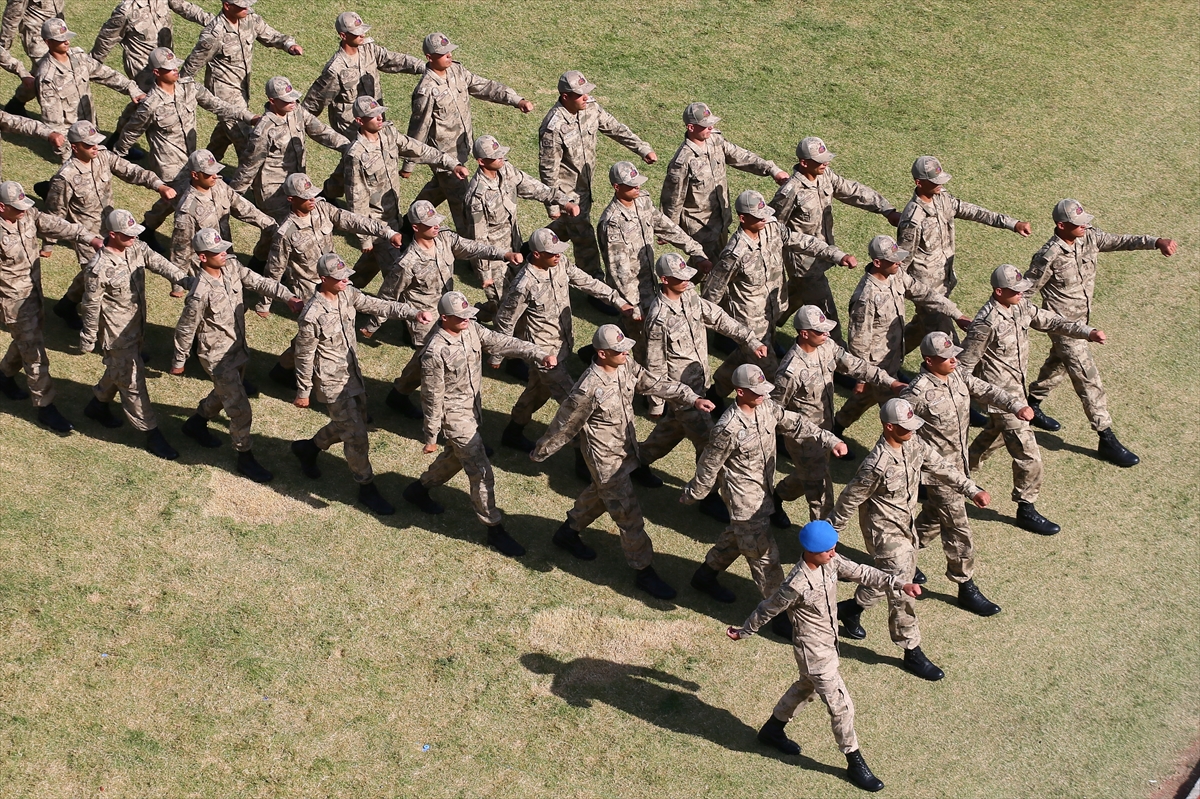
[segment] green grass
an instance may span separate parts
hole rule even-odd
[[[732,609],[698,598],[685,584],[719,527],[675,503],[693,456],[684,447],[660,464],[669,487],[640,492],[662,575],[682,590],[678,605],[644,602],[634,591],[607,517],[588,533],[601,558],[579,565],[548,544],[577,490],[567,453],[541,469],[503,449],[493,461],[508,528],[531,552],[517,563],[484,549],[462,475],[435,493],[449,509],[431,522],[406,510],[380,521],[352,506],[355,489],[338,451],[323,457],[325,479],[305,482],[287,451],[287,441],[314,433],[323,415],[293,408],[264,374],[295,328],[288,317],[249,320],[253,376],[267,391],[254,405],[256,454],[278,477],[266,488],[233,476],[231,449],[198,450],[177,429],[210,386],[194,366],[183,379],[161,374],[180,305],[151,277],[151,393],[168,436],[184,453],[174,464],[153,460],[130,428],[102,431],[79,413],[103,367],[50,315],[46,326],[60,406],[81,428],[64,439],[35,426],[30,405],[7,403],[0,417],[0,614],[0,795],[19,797],[853,796],[821,706],[806,708],[788,729],[805,750],[799,761],[764,754],[752,736],[797,672],[789,649],[767,635],[733,646],[721,633],[754,607],[754,589],[741,563],[726,580],[740,595]],[[679,143],[682,107],[695,99],[710,102],[729,138],[786,165],[800,136],[821,134],[839,156],[834,167],[904,205],[914,156],[939,154],[960,197],[1033,221],[1033,239],[968,224],[959,225],[959,305],[972,314],[987,297],[986,275],[1001,261],[1023,265],[1051,231],[1049,210],[1061,196],[1077,196],[1108,231],[1168,234],[1181,242],[1176,258],[1139,253],[1103,255],[1095,322],[1112,337],[1097,353],[1120,436],[1144,461],[1126,472],[1093,460],[1094,438],[1068,385],[1045,404],[1065,429],[1042,438],[1047,477],[1040,509],[1065,527],[1060,537],[1041,540],[1012,528],[1008,464],[997,456],[977,476],[996,498],[994,511],[972,514],[981,553],[980,585],[1005,611],[984,621],[958,611],[934,550],[921,557],[934,596],[919,605],[926,651],[949,674],[943,683],[923,684],[900,670],[879,608],[867,614],[868,640],[843,648],[843,673],[858,709],[857,729],[867,758],[894,797],[1150,796],[1200,728],[1200,638],[1197,633],[1197,389],[1198,30],[1193,4],[929,2],[904,9],[863,2],[598,4],[512,3],[487,9],[457,0],[419,7],[371,2],[356,5],[381,43],[414,53],[426,31],[445,29],[468,67],[510,84],[538,104],[533,114],[476,103],[476,129],[511,145],[514,164],[536,171],[536,127],[563,69],[582,68],[605,106],[655,146],[664,163]],[[371,451],[382,492],[393,499],[425,467],[417,427],[385,409],[386,385],[409,357],[394,327],[362,351],[376,424]],[[254,90],[276,73],[307,86],[332,49],[335,8],[263,0],[255,9],[306,46],[304,59],[258,50]],[[838,207],[838,243],[860,257],[883,220]],[[494,443],[519,387],[492,379],[485,389],[485,436]],[[5,174],[30,186],[54,167],[8,140]],[[44,266],[47,297],[60,297],[75,267],[63,247]],[[110,5],[75,3],[68,13],[88,47]],[[384,76],[387,98],[403,128],[412,77]],[[112,128],[121,99],[97,87],[102,129]],[[154,196],[119,183],[118,202],[141,211]],[[321,179],[335,158],[314,145],[309,170]],[[834,291],[844,304],[859,273],[837,272]],[[730,188],[770,190],[770,182],[736,173]],[[865,419],[849,435],[869,447],[877,427]],[[179,51],[186,54],[198,29],[178,21]],[[602,142],[601,169],[627,152]],[[524,207],[525,230],[542,223],[539,207]],[[576,333],[589,336],[597,319],[585,309]],[[788,562],[799,550],[786,535],[780,543]],[[656,198],[663,165],[648,169]],[[238,252],[254,242],[242,227]]]

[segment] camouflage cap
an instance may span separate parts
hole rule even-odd
[[[739,194],[735,202],[736,211],[739,215],[743,214],[752,216],[759,219],[771,219],[774,215],[774,211],[766,202],[764,197],[760,192],[753,190],[747,190]]]
[[[733,371],[732,380],[735,387],[750,391],[761,396],[769,395],[776,386],[767,380],[763,371],[759,366],[752,364],[743,364]]]
[[[561,240],[552,229],[544,227],[533,232],[529,240],[530,251],[551,254],[559,254],[564,253],[568,246],[567,242]]]
[[[170,48],[164,47],[160,47],[153,50],[148,59],[148,64],[151,69],[168,71],[177,70],[183,65],[184,61],[178,58]]]
[[[804,330],[813,330],[823,333],[830,333],[837,325],[837,321],[829,320],[818,306],[812,305],[804,305],[796,313],[794,319],[794,325],[797,331]]]
[[[480,160],[495,159],[504,159],[511,148],[501,145],[499,141],[492,135],[483,135],[474,140],[472,151],[475,158]]]
[[[233,246],[231,242],[222,239],[218,230],[211,228],[202,228],[196,232],[191,241],[193,250],[199,253],[219,253],[226,252]]]
[[[565,72],[559,77],[557,87],[560,94],[572,94],[581,95],[589,94],[596,89],[596,85],[588,81],[582,72],[574,70]]]
[[[821,163],[829,163],[836,155],[829,150],[821,138],[813,136],[802,139],[797,146],[796,153],[798,160],[806,160]]]
[[[103,143],[105,139],[104,135],[99,133],[94,124],[89,120],[78,120],[70,126],[67,133],[68,142],[95,145],[99,145]]]
[[[382,115],[388,110],[387,107],[379,103],[376,98],[369,96],[358,96],[353,103],[353,114],[356,118],[367,119]]]
[[[892,398],[882,405],[880,412],[881,423],[897,425],[907,430],[915,431],[925,424],[924,420],[915,414],[911,405],[908,401],[900,398]]]
[[[993,288],[1007,289],[1022,293],[1032,288],[1033,282],[1026,278],[1022,274],[1014,265],[1002,264],[994,270],[991,276],[991,284]]]
[[[1077,199],[1067,198],[1059,201],[1053,209],[1053,221],[1057,223],[1061,222],[1081,226],[1089,226],[1094,219],[1093,215],[1086,212]]]
[[[122,209],[114,209],[106,216],[107,229],[112,232],[131,237],[137,237],[147,229],[136,221],[136,219],[130,211]]]
[[[211,175],[219,174],[223,170],[224,165],[216,159],[214,155],[208,149],[200,149],[193,152],[188,158],[187,167],[188,171]]]
[[[914,161],[911,171],[912,177],[916,180],[925,180],[939,185],[947,183],[951,179],[951,175],[943,170],[941,163],[935,156],[921,156]]]
[[[283,189],[285,196],[299,198],[305,200],[313,199],[319,194],[321,190],[315,186],[307,174],[298,172],[288,175],[284,182]]]
[[[366,25],[358,13],[350,11],[340,13],[335,21],[335,30],[339,33],[348,33],[354,35],[364,35],[370,30],[370,26]]]
[[[936,331],[926,335],[921,342],[921,353],[923,357],[932,357],[946,359],[958,356],[964,349],[954,344],[952,337],[944,332]]]
[[[407,219],[413,223],[432,227],[441,225],[445,220],[445,216],[438,214],[434,205],[428,201],[424,200],[416,200],[410,207],[407,213]]]
[[[438,32],[428,34],[423,41],[423,52],[427,54],[436,55],[447,54],[458,48],[458,45],[452,43],[444,33]]]
[[[626,336],[616,324],[605,324],[598,328],[593,337],[592,345],[595,350],[608,350],[620,353],[626,352],[632,349],[635,343],[633,339]]]
[[[669,277],[681,280],[689,280],[697,274],[697,270],[687,265],[686,261],[678,253],[668,252],[660,256],[655,263],[655,274],[661,277]]]
[[[78,35],[74,32],[70,31],[65,21],[60,18],[53,18],[43,21],[41,28],[41,39],[48,41],[70,41]]]
[[[440,315],[452,316],[464,319],[474,318],[478,313],[478,309],[473,307],[463,293],[456,291],[451,291],[443,294],[438,303],[438,311]]]
[[[609,175],[610,184],[615,185],[623,185],[633,187],[638,187],[645,183],[648,178],[644,174],[640,173],[633,163],[626,161],[620,161],[610,166]]]
[[[276,76],[267,81],[265,90],[268,98],[293,102],[298,101],[301,97],[301,93],[293,87],[289,79],[282,76]]]
[[[317,265],[317,272],[320,277],[325,277],[337,280],[346,280],[354,274],[354,270],[348,267],[343,260],[337,253],[330,252],[322,255],[319,259]]]
[[[712,114],[711,110],[705,103],[699,102],[695,102],[688,105],[683,112],[683,120],[685,124],[691,124],[706,127],[713,127],[719,122],[721,118]]]
[[[6,206],[24,211],[34,207],[34,201],[28,198],[25,193],[22,185],[18,181],[10,180],[0,183],[0,202]]]
[[[258,0],[223,0],[231,5],[248,9],[254,5]]]
[[[910,256],[910,252],[901,248],[891,236],[883,235],[873,237],[868,246],[868,255],[873,260],[879,260],[891,263],[901,263]]]

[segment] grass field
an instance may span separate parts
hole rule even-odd
[[[164,281],[150,277],[151,396],[181,459],[167,464],[144,453],[133,429],[104,430],[80,413],[103,366],[50,314],[46,325],[59,406],[80,428],[63,439],[36,425],[30,404],[5,402],[0,418],[0,795],[16,797],[535,797],[854,796],[821,705],[807,708],[788,728],[805,752],[793,759],[762,750],[753,735],[797,672],[789,647],[768,635],[733,646],[722,633],[754,608],[756,592],[742,563],[725,580],[740,596],[736,606],[717,605],[685,584],[720,528],[675,501],[693,460],[684,447],[659,464],[668,487],[640,493],[662,576],[681,589],[677,603],[648,602],[634,588],[607,516],[587,534],[601,557],[582,565],[548,542],[579,489],[566,452],[541,467],[498,447],[494,461],[507,527],[530,551],[512,562],[485,548],[461,476],[434,493],[449,509],[431,523],[405,508],[383,520],[362,512],[339,450],[323,458],[325,479],[305,481],[286,447],[322,426],[322,413],[294,408],[265,373],[295,329],[291,318],[249,319],[257,455],[278,476],[265,488],[234,475],[232,449],[200,450],[178,428],[210,386],[195,363],[183,379],[162,373],[179,307]],[[956,300],[970,314],[987,299],[986,275],[1002,261],[1023,266],[1051,232],[1050,209],[1061,196],[1077,196],[1107,231],[1169,235],[1181,243],[1175,258],[1134,252],[1102,256],[1095,321],[1112,339],[1097,352],[1120,437],[1144,462],[1127,472],[1094,460],[1095,439],[1068,385],[1045,404],[1064,424],[1061,434],[1040,434],[1047,477],[1039,509],[1065,529],[1047,540],[1014,529],[1008,463],[997,456],[976,475],[996,503],[971,517],[982,554],[978,583],[1005,611],[986,620],[960,612],[935,550],[921,556],[932,596],[919,606],[926,651],[948,676],[928,685],[902,671],[880,608],[866,614],[867,640],[842,646],[842,671],[857,706],[862,751],[893,797],[1135,797],[1152,795],[1200,731],[1198,372],[1199,37],[1194,3],[923,2],[900,8],[855,0],[807,3],[631,2],[396,5],[372,0],[355,6],[385,46],[416,53],[425,32],[446,30],[467,67],[510,84],[538,104],[534,114],[475,103],[476,128],[512,145],[511,161],[536,172],[536,128],[563,69],[582,68],[605,106],[655,146],[663,163],[648,169],[655,201],[688,101],[710,102],[727,137],[787,166],[802,135],[821,134],[839,156],[833,167],[905,204],[912,158],[927,152],[942,157],[958,196],[1033,222],[1033,238],[961,223]],[[371,454],[383,493],[392,499],[425,468],[417,425],[391,414],[382,399],[409,354],[393,325],[361,350],[375,422]],[[255,9],[306,47],[303,59],[259,48],[255,57],[255,92],[275,73],[306,87],[334,48],[333,17],[345,6],[261,1]],[[883,219],[843,207],[836,209],[839,244],[861,258]],[[495,444],[519,386],[491,379],[484,390],[484,435]],[[51,163],[8,140],[4,175],[30,186],[53,172]],[[67,17],[88,48],[111,3],[72,0]],[[44,263],[46,296],[61,297],[76,267],[63,247]],[[403,129],[413,77],[384,76],[387,97]],[[121,98],[97,87],[102,129],[111,130]],[[118,202],[141,212],[154,196],[120,183]],[[878,425],[866,418],[848,432],[861,449],[874,442]],[[335,157],[312,145],[309,171],[322,179]],[[769,181],[734,173],[731,189],[772,190]],[[832,276],[843,305],[859,275],[842,271]],[[188,52],[198,29],[177,20],[178,51]],[[589,337],[598,319],[584,306],[576,335]],[[603,141],[600,169],[628,153]],[[527,232],[545,218],[534,204],[523,209]],[[790,533],[779,542],[789,564],[799,553]],[[527,432],[538,434],[555,409],[548,406]],[[854,467],[837,462],[834,479],[844,485]],[[241,227],[238,252],[246,253],[254,238]]]

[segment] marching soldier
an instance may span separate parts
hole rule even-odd
[[[1108,234],[1090,227],[1094,218],[1076,199],[1063,199],[1054,207],[1055,234],[1034,256],[1026,276],[1042,294],[1044,308],[1068,319],[1086,322],[1090,320],[1099,252],[1141,249],[1157,249],[1165,256],[1173,256],[1177,246],[1174,240],[1152,236]],[[1060,430],[1061,424],[1041,411],[1041,404],[1065,376],[1069,376],[1092,427],[1099,435],[1098,457],[1121,467],[1136,466],[1141,460],[1122,445],[1113,432],[1104,387],[1087,342],[1051,334],[1052,352],[1042,366],[1037,379],[1029,388],[1029,402],[1034,411],[1033,425],[1051,431]]]
[[[817,237],[829,245],[834,245],[832,201],[837,200],[845,204],[884,216],[893,227],[900,221],[900,213],[879,192],[864,184],[843,177],[831,171],[828,165],[835,156],[818,136],[801,139],[796,149],[797,162],[791,176],[784,182],[770,203],[783,225],[792,231]],[[826,274],[835,263],[793,251],[785,255],[788,285],[787,308],[784,315],[792,315],[801,305],[815,305],[836,324],[839,320],[837,309]],[[845,347],[840,327],[835,325],[830,336],[837,345]]]
[[[221,12],[213,17],[200,34],[196,45],[180,70],[180,77],[193,78],[205,67],[204,86],[219,99],[229,104],[250,107],[250,79],[255,39],[266,46],[283,50],[294,56],[303,55],[303,49],[292,36],[281,33],[266,23],[261,16],[248,10],[258,0],[222,0]],[[240,160],[246,145],[246,136],[239,126],[222,122],[215,127],[207,147],[218,160],[223,158],[229,145],[233,144]]]
[[[297,395],[294,404],[301,408],[309,408],[311,396],[325,403],[330,420],[313,438],[294,441],[290,447],[306,477],[317,480],[322,474],[316,463],[319,453],[342,441],[347,463],[359,488],[358,500],[378,515],[392,515],[396,509],[378,492],[369,458],[365,386],[358,360],[354,325],[357,312],[380,314],[393,318],[416,319],[428,326],[434,318],[430,311],[418,311],[407,304],[383,301],[364,294],[348,283],[352,272],[336,253],[326,253],[316,265],[322,285],[301,311],[295,349]]]
[[[542,183],[568,194],[576,194],[581,211],[578,216],[562,215],[562,208],[555,204],[547,205],[547,212],[552,221],[550,226],[561,239],[572,242],[574,259],[581,269],[595,276],[601,276],[600,255],[590,217],[593,204],[592,185],[595,170],[597,134],[601,133],[634,152],[647,164],[656,163],[657,156],[652,147],[595,102],[589,95],[597,87],[580,72],[574,70],[563,73],[558,80],[559,99],[542,120],[539,130],[539,173]]]
[[[954,267],[955,243],[954,219],[962,219],[1016,232],[1020,236],[1027,237],[1032,233],[1030,224],[961,200],[949,194],[943,187],[952,177],[943,170],[939,160],[932,156],[921,156],[914,161],[911,170],[915,185],[914,193],[901,215],[898,225],[897,238],[899,246],[911,255],[903,270],[918,282],[948,297],[958,282]],[[956,340],[953,319],[940,313],[918,311],[907,325],[905,333],[905,353],[916,349],[926,334],[935,330],[946,333]]]
[[[707,259],[715,262],[727,242],[732,217],[728,189],[727,166],[753,174],[771,178],[781,184],[788,180],[788,174],[772,162],[730,142],[715,127],[721,118],[713,114],[706,104],[694,101],[684,109],[685,138],[668,165],[660,198],[660,207],[663,214],[703,247]]]
[[[482,349],[487,349],[492,356],[519,357],[548,369],[556,367],[557,359],[534,345],[487,329],[473,319],[478,312],[460,292],[450,291],[439,300],[440,323],[421,350],[422,402],[424,413],[424,455],[436,452],[439,432],[445,437],[446,447],[420,477],[405,489],[403,497],[427,514],[441,514],[445,508],[430,497],[429,488],[444,484],[461,470],[467,473],[472,501],[477,516],[487,529],[487,543],[508,557],[520,557],[526,550],[505,531],[500,511],[496,508],[494,476],[479,429],[481,422]]]
[[[743,555],[764,599],[772,596],[784,579],[778,546],[769,528],[775,509],[774,485],[777,429],[792,440],[811,439],[838,455],[845,453],[845,445],[840,439],[767,398],[774,388],[757,365],[745,364],[735,370],[736,401],[722,414],[697,462],[696,474],[684,487],[680,501],[689,505],[707,496],[718,483],[732,519],[691,579],[691,585],[723,603],[734,602],[733,592],[718,583],[717,576]],[[773,631],[790,641],[794,632],[787,616],[775,616]]]
[[[677,592],[658,576],[652,565],[653,545],[645,530],[644,521],[629,474],[639,467],[632,397],[635,392],[659,397],[677,406],[690,405],[701,411],[711,412],[714,406],[684,385],[665,377],[653,378],[627,356],[634,344],[616,325],[602,325],[593,336],[594,360],[575,385],[530,456],[536,463],[544,461],[580,434],[581,447],[592,478],[551,541],[582,561],[596,559],[596,552],[581,540],[580,532],[607,511],[617,525],[626,562],[636,571],[636,587],[659,599],[670,600]]]
[[[4,112],[11,116],[29,117],[28,112],[24,109],[24,104],[36,96],[36,80],[25,66],[23,62],[18,59],[6,48],[0,46],[0,68],[14,75],[21,81],[14,95],[4,106]]]
[[[147,269],[179,284],[191,287],[196,280],[137,240],[143,228],[129,211],[117,208],[107,215],[105,245],[86,268],[86,286],[82,304],[83,326],[80,335],[80,351],[89,354],[99,345],[106,371],[93,389],[94,395],[84,410],[84,415],[109,428],[121,427],[122,421],[112,414],[109,403],[119,393],[124,413],[134,428],[146,434],[146,449],[155,456],[168,460],[178,458],[178,452],[164,439],[148,396],[142,352],[146,314],[145,273]]]
[[[740,628],[729,627],[726,634],[735,641],[750,637],[769,620],[784,612],[789,615],[794,631],[794,653],[801,676],[780,699],[771,716],[758,733],[758,740],[788,755],[799,755],[801,747],[788,738],[784,729],[799,708],[819,696],[828,708],[835,740],[847,759],[849,780],[857,786],[873,793],[885,786],[869,769],[861,753],[853,725],[855,709],[840,673],[837,640],[837,585],[840,580],[856,582],[865,587],[915,597],[921,595],[921,587],[871,567],[854,563],[835,553],[839,535],[827,521],[813,521],[803,527],[799,535],[803,556],[776,591],[762,602]]]
[[[199,404],[196,412],[183,425],[182,432],[205,448],[220,447],[220,441],[206,426],[224,410],[230,419],[230,435],[237,458],[237,471],[257,483],[268,483],[274,476],[257,462],[251,448],[252,411],[244,384],[244,375],[249,356],[245,333],[244,291],[248,289],[286,301],[298,313],[304,304],[283,285],[254,273],[227,254],[233,243],[223,239],[217,229],[203,228],[195,236],[191,247],[201,265],[196,282],[187,298],[175,332],[175,348],[170,373],[182,376],[185,362],[194,343],[198,343],[200,361],[213,382],[213,389]]]
[[[42,26],[48,20],[55,18],[62,19],[64,14],[65,0],[7,0],[0,27],[0,48],[7,52],[11,51],[16,34],[20,32],[23,49],[34,66],[48,51],[47,44],[42,36]],[[7,112],[19,116],[27,116],[25,104],[36,97],[36,80],[26,80],[27,75],[22,64],[20,70],[3,67],[21,78],[21,85],[3,109]]]
[[[64,134],[39,121],[6,111],[0,111],[0,132],[11,133],[40,138],[49,142],[56,150],[60,151],[64,150],[65,140]],[[4,173],[2,159],[0,159],[0,174]],[[0,51],[1,58],[4,51]],[[13,59],[13,63],[20,63]],[[1,61],[0,66],[4,66]]]
[[[1022,294],[1032,290],[1034,284],[1013,266],[1005,264],[998,267],[991,275],[992,296],[976,315],[964,343],[964,351],[959,357],[959,368],[967,374],[977,373],[981,379],[1018,397],[1026,396],[1026,378],[1030,364],[1029,329],[1100,343],[1107,341],[1104,332],[1089,326],[1086,321],[1069,319],[1031,304]],[[1035,507],[1042,481],[1043,466],[1037,442],[1028,422],[994,404],[988,408],[989,421],[968,449],[970,470],[974,470],[1002,442],[1013,459],[1013,500],[1018,506],[1016,518],[1019,527],[1041,535],[1056,535],[1062,528],[1038,513]]]
[[[505,85],[472,73],[452,57],[451,53],[458,48],[440,31],[425,36],[423,48],[428,64],[412,95],[412,111],[407,134],[412,138],[435,147],[463,164],[470,157],[473,138],[470,107],[470,97],[514,107],[524,113],[532,112],[534,105]],[[447,201],[456,230],[465,232],[469,227],[463,204],[466,183],[451,172],[434,169],[432,178],[420,191],[417,199],[429,201],[435,206]],[[402,168],[402,178],[412,174],[412,164],[407,162]]]
[[[0,391],[10,400],[20,400],[31,396],[40,423],[59,433],[69,433],[73,428],[54,405],[55,394],[49,371],[49,362],[44,341],[41,276],[38,237],[52,237],[72,240],[98,250],[105,244],[98,235],[85,227],[37,210],[17,181],[0,183],[0,324],[13,338],[0,364]],[[12,378],[24,367],[28,391],[20,388]]]
[[[838,532],[845,529],[851,514],[857,509],[867,552],[874,558],[875,567],[907,584],[912,583],[916,568],[917,542],[913,528],[919,488],[923,477],[949,487],[961,494],[969,496],[978,507],[988,507],[990,496],[923,439],[913,435],[924,423],[906,400],[895,398],[885,402],[880,411],[883,432],[878,442],[839,497],[829,521]],[[889,629],[892,641],[904,649],[904,667],[922,679],[937,681],[945,674],[926,657],[920,647],[921,637],[912,596],[892,592],[887,595],[889,610]],[[838,616],[848,637],[861,640],[867,635],[860,623],[861,612],[877,603],[884,595],[882,589],[861,585],[852,598],[838,602]]]

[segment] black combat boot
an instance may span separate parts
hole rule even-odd
[[[137,237],[142,241],[153,251],[161,255],[165,255],[166,251],[159,241],[156,232],[147,228]]]
[[[709,388],[704,397],[714,404],[714,410],[711,412],[714,419],[718,419],[723,413],[726,407],[726,403],[725,398],[720,395],[715,386]]]
[[[1110,428],[1099,432],[1098,457],[1120,467],[1128,468],[1137,465],[1140,461],[1139,457],[1123,446]]]
[[[565,521],[555,533],[552,539],[554,545],[567,551],[576,558],[582,560],[595,560],[598,554],[582,541],[578,533],[570,527],[569,522]]]
[[[166,440],[158,427],[146,431],[146,442],[145,446],[146,450],[157,457],[167,460],[173,460],[177,458],[179,454]]]
[[[111,405],[107,402],[102,402],[94,396],[85,407],[83,412],[86,417],[96,421],[107,428],[113,429],[121,427],[123,423],[123,417],[114,415],[111,410]]]
[[[1039,401],[1027,396],[1027,401],[1034,414],[1033,418],[1029,423],[1035,427],[1047,431],[1054,432],[1061,429],[1061,425],[1058,421],[1044,413]]]
[[[927,582],[927,576],[923,573],[919,567],[915,569],[915,571],[912,579],[912,583],[924,586]]]
[[[657,599],[666,600],[672,599],[677,595],[677,591],[659,577],[651,565],[637,571],[635,581],[636,587],[650,594]]]
[[[0,374],[0,392],[6,397],[11,400],[23,400],[29,397],[28,392],[18,386],[13,377],[11,377]]]
[[[944,677],[944,672],[930,661],[924,654],[919,646],[905,650],[903,658],[904,667],[916,676],[929,681],[938,681]]]
[[[237,453],[237,463],[236,468],[239,473],[251,480],[257,483],[264,484],[270,482],[273,478],[273,474],[258,463],[252,452],[249,450]]]
[[[648,465],[641,465],[629,473],[632,481],[644,487],[651,488],[660,488],[665,482],[655,474]]]
[[[693,575],[690,581],[692,587],[708,595],[717,601],[728,604],[736,600],[734,593],[729,589],[719,584],[717,577],[717,572],[706,564],[702,563]]]
[[[295,440],[291,444],[291,451],[299,460],[302,472],[305,476],[311,479],[320,478],[321,472],[316,463],[317,458],[321,451],[312,439]]]
[[[524,547],[509,535],[501,523],[487,528],[487,544],[508,557],[515,558],[524,555],[526,551]]]
[[[38,408],[37,418],[39,422],[56,432],[63,433],[68,433],[72,431],[73,427],[72,423],[62,416],[54,404],[49,404]]]
[[[858,605],[855,599],[852,597],[837,603],[837,612],[838,618],[842,625],[842,636],[857,640],[863,640],[866,636],[866,630],[861,626],[860,619],[864,609]]]
[[[603,315],[616,317],[620,315],[619,309],[599,298],[589,295],[587,299],[588,304]]]
[[[831,381],[837,386],[852,392],[856,388],[858,381],[849,375],[844,373],[835,371]]]
[[[15,95],[4,106],[4,111],[14,115],[31,119],[31,115],[25,107],[25,103],[20,101]]]
[[[712,518],[727,525],[730,521],[728,509],[716,489],[714,489],[702,500],[698,504],[699,512]]]
[[[776,492],[773,492],[772,498],[774,503],[774,510],[770,516],[770,522],[772,526],[781,529],[785,529],[789,527],[791,523],[783,504],[782,500]]]
[[[423,410],[413,403],[409,394],[402,394],[393,387],[386,398],[385,402],[389,408],[400,413],[404,416],[411,419],[423,419]]]
[[[850,781],[858,787],[869,792],[878,792],[884,788],[884,783],[875,776],[865,762],[859,749],[846,754],[847,764],[847,775]]]
[[[1048,536],[1060,533],[1061,527],[1042,516],[1031,502],[1017,502],[1018,507],[1016,515],[1016,521],[1018,526],[1033,533]]]
[[[504,368],[505,373],[522,383],[528,383],[529,379],[529,366],[525,361],[519,358],[511,358],[505,360]]]
[[[268,374],[270,379],[281,386],[292,389],[296,389],[296,377],[294,369],[288,369],[278,362],[272,366]]]
[[[204,448],[215,448],[221,445],[220,440],[207,428],[208,420],[198,413],[194,413],[182,426],[182,431],[184,435],[194,440]]]
[[[969,410],[969,426],[977,428],[982,428],[986,427],[989,421],[989,417],[972,406]]]
[[[786,722],[777,719],[773,714],[760,729],[757,735],[758,740],[765,745],[772,747],[786,755],[800,755],[801,747],[786,736],[785,730]]]
[[[784,612],[775,616],[771,621],[771,630],[777,635],[790,643],[793,641],[794,630],[788,614]]]
[[[444,513],[445,507],[431,498],[427,488],[418,480],[414,480],[403,492],[403,499],[415,506],[424,513],[434,515]]]
[[[575,457],[574,471],[577,478],[587,483],[592,483],[591,473],[583,456],[581,449],[577,447],[574,449]]]
[[[260,391],[256,385],[246,378],[243,378],[243,388],[246,394],[247,398],[258,398],[260,395]]]
[[[523,426],[511,421],[510,421],[503,431],[501,439],[501,444],[507,447],[528,453],[532,452],[535,448],[535,442],[523,435]]]
[[[995,615],[1001,611],[1000,607],[986,598],[971,579],[959,585],[958,600],[960,607],[971,612],[984,617]]]
[[[83,323],[80,317],[75,303],[70,301],[65,295],[54,305],[53,310],[54,314],[62,319],[70,330],[82,330]]]
[[[395,507],[389,502],[383,498],[374,482],[359,484],[358,501],[363,504],[372,512],[380,516],[388,516],[395,514]]]

